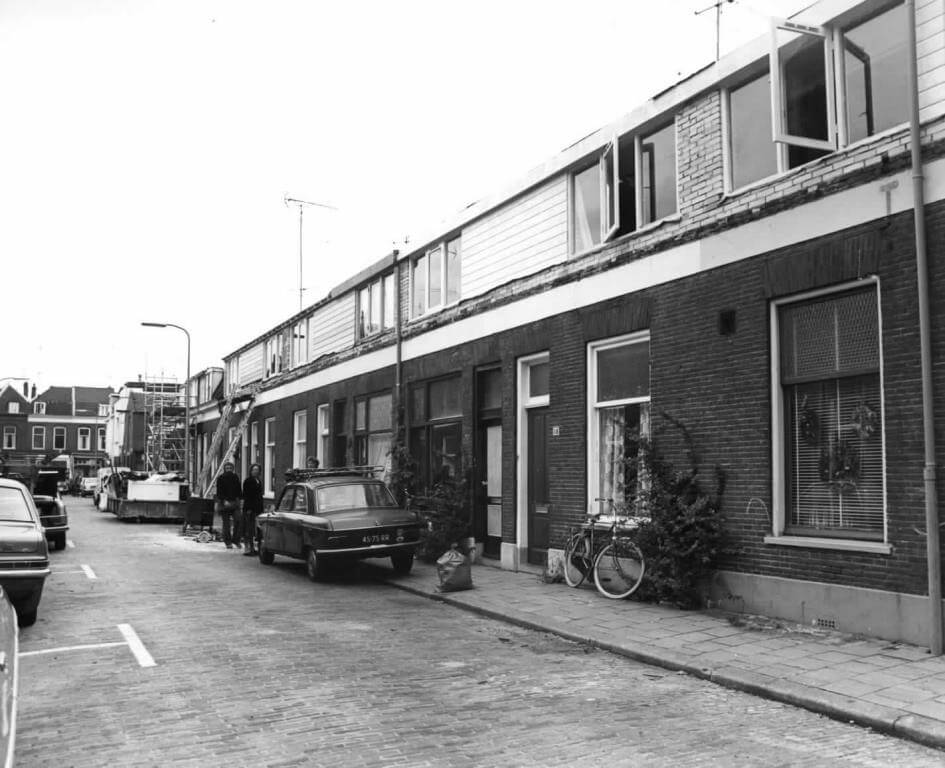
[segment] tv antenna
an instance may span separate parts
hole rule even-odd
[[[290,197],[285,192],[283,201],[285,206],[298,205],[299,215],[299,310],[303,310],[303,294],[305,289],[303,286],[303,208],[305,205],[333,210],[339,210],[335,207],[327,204],[307,201]]]
[[[734,0],[717,0],[714,4],[706,7],[700,10],[695,11],[693,14],[697,16],[714,8],[716,12],[716,51],[715,60],[718,61],[720,57],[720,35],[721,13],[721,9],[724,4],[730,4],[734,2]]]

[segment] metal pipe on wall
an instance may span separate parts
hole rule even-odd
[[[919,319],[924,447],[924,463],[923,474],[925,497],[925,519],[927,534],[927,561],[929,604],[929,648],[932,655],[941,655],[943,651],[943,629],[939,517],[937,504],[936,453],[934,429],[933,386],[931,353],[928,263],[926,236],[924,187],[919,116],[915,0],[906,0],[909,56],[910,134],[916,261]]]

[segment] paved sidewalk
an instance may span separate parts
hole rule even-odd
[[[695,675],[721,685],[777,700],[945,750],[945,657],[931,657],[925,648],[878,640],[805,629],[801,626],[731,620],[723,615],[644,604],[630,600],[607,600],[592,585],[573,589],[563,583],[545,584],[536,573],[512,572],[482,564],[473,565],[473,590],[439,594],[435,566],[417,562],[409,577],[397,577],[385,569],[383,578],[393,586],[494,618],[590,644],[650,664]]]

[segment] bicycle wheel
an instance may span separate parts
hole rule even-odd
[[[598,590],[606,597],[614,599],[625,598],[634,592],[641,584],[645,570],[645,563],[642,553],[634,543],[626,539],[617,539],[599,552],[594,564],[594,579]]]
[[[587,577],[592,567],[592,560],[587,537],[581,532],[573,534],[565,546],[563,558],[564,559],[563,572],[565,582],[571,587],[579,587]]]

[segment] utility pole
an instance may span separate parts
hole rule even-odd
[[[288,197],[287,192],[284,196],[284,203],[287,207],[291,204],[298,205],[299,215],[299,310],[303,310],[303,294],[304,290],[303,283],[303,206],[307,205],[317,207],[333,210],[338,210],[333,206],[323,203],[311,202]]]
[[[716,2],[712,5],[694,12],[694,15],[699,15],[714,8],[716,12],[716,49],[715,60],[718,61],[720,57],[720,35],[721,13],[722,4],[735,2],[732,0],[716,0]]]

